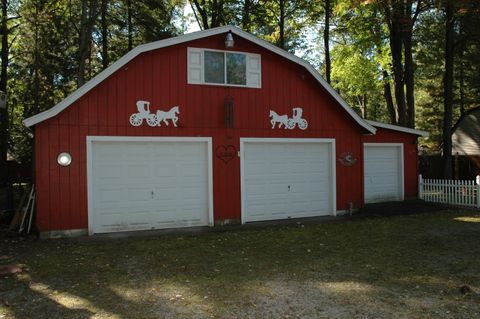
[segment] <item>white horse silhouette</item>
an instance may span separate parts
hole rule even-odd
[[[282,124],[284,127],[284,129],[287,129],[287,123],[289,119],[287,115],[278,115],[275,111],[271,110],[270,111],[269,117],[271,118],[272,129],[274,129],[276,123],[279,123],[278,128],[281,128]]]
[[[178,106],[174,106],[168,111],[166,111],[158,110],[156,115],[158,123],[158,126],[162,126],[161,125],[162,120],[168,127],[169,123],[167,120],[172,120],[173,126],[177,127],[178,118],[177,114],[179,114],[179,108]]]

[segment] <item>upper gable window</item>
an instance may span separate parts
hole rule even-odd
[[[204,51],[204,81],[207,83],[212,83],[225,84],[225,74],[224,70],[225,66],[225,55],[223,52],[209,51]]]
[[[240,52],[223,51],[206,49],[192,48],[188,48],[188,83],[193,84],[209,84],[214,85],[237,86],[261,88],[261,60],[260,55]]]

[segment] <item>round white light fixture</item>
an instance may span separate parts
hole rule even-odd
[[[72,157],[71,157],[70,153],[66,152],[63,152],[59,154],[57,158],[57,163],[61,166],[68,166],[70,165],[72,161]]]

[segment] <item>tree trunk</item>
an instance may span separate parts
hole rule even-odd
[[[405,105],[404,84],[403,77],[402,54],[402,50],[401,37],[396,34],[391,34],[390,41],[390,45],[392,53],[393,74],[394,84],[394,92],[397,106],[398,116],[398,125],[405,125]]]
[[[79,63],[77,79],[77,87],[81,87],[85,82],[85,74],[86,52],[87,52],[86,47],[86,42],[88,41],[87,28],[88,9],[87,0],[82,0],[81,5],[81,13],[79,41],[79,48],[78,53]]]
[[[218,26],[218,1],[216,0],[211,0],[212,2],[212,6],[210,14],[211,15],[210,24],[210,28],[214,28],[214,27]]]
[[[85,82],[85,77],[86,63],[89,56],[92,37],[93,28],[97,15],[97,0],[82,0],[81,3],[82,7],[81,18],[81,22],[79,40],[79,48],[78,52],[79,62],[77,82],[77,87],[81,87]]]
[[[133,48],[133,32],[132,15],[132,11],[131,0],[127,0],[127,21],[128,45],[128,51],[132,50]]]
[[[368,118],[367,105],[367,95],[365,92],[362,97],[363,113],[363,118],[366,119]]]
[[[403,5],[401,1],[392,7],[392,14],[389,25],[388,23],[390,34],[390,44],[392,59],[393,70],[394,88],[395,97],[397,105],[398,117],[398,124],[403,126],[406,124],[404,83],[403,74],[402,51],[402,34],[401,29],[402,27],[401,18],[403,14]]]
[[[404,79],[406,94],[406,126],[413,128],[415,127],[415,111],[414,88],[414,67],[412,49],[412,34],[413,30],[412,9],[412,1],[410,0],[406,2],[404,17],[403,22],[402,34],[404,49]]]
[[[329,84],[331,83],[331,65],[329,45],[329,32],[331,9],[331,1],[329,0],[325,0],[325,20],[324,37],[325,59],[325,71],[326,79]]]
[[[39,23],[36,21],[34,25],[34,43],[33,60],[31,72],[33,92],[33,103],[31,108],[27,110],[27,114],[23,114],[28,117],[38,113],[41,111],[40,104],[40,76],[39,71],[41,66],[40,55],[40,38]],[[42,9],[38,7],[41,5],[37,3],[35,7],[35,18],[37,20],[41,10]]]
[[[106,69],[107,68],[109,64],[108,49],[108,23],[107,18],[108,0],[102,0],[101,13],[101,27],[102,49],[102,69]]]
[[[280,12],[279,23],[279,46],[280,48],[285,49],[285,0],[280,0],[279,3]]]
[[[459,77],[460,77],[459,81],[460,81],[459,85],[460,101],[460,114],[463,115],[464,115],[465,111],[465,80],[464,69],[464,65],[463,61],[461,61],[459,66],[460,68],[460,73]],[[464,57],[461,55],[458,57],[461,59]]]
[[[7,94],[7,86],[8,76],[7,72],[9,59],[9,51],[8,38],[9,32],[7,24],[7,18],[8,0],[2,0],[2,15],[1,30],[2,34],[1,49],[1,55],[0,86],[0,90]],[[0,108],[0,187],[6,186],[8,177],[7,166],[8,139],[9,137],[8,130],[9,122],[7,104],[4,108]]]
[[[409,32],[408,40],[404,38],[405,58],[405,71],[404,78],[406,93],[406,105],[407,111],[406,122],[406,126],[413,128],[415,128],[415,111],[414,88],[414,70],[412,52],[412,45],[411,32]]]
[[[388,72],[384,70],[383,69],[382,75],[383,73],[383,79],[384,95],[386,102],[387,109],[390,117],[390,123],[396,125],[397,123],[397,116],[395,108],[393,101],[393,98],[391,93],[391,89]]]
[[[462,26],[460,26],[459,30],[459,34],[461,46],[460,46],[458,51],[459,69],[459,86],[460,102],[459,100],[460,114],[464,116],[465,110],[465,87],[464,58],[465,44],[464,42]]]
[[[212,0],[212,5],[211,20],[210,27],[213,28],[218,27],[224,24],[225,19],[223,10],[224,4],[223,0]]]
[[[407,113],[406,120],[406,124],[408,127],[415,128],[415,107],[414,84],[414,70],[412,48],[413,18],[412,20],[412,1],[408,0],[405,4],[405,9],[403,21],[402,34],[404,51],[405,67],[404,82],[405,80],[405,90]],[[417,5],[421,5],[418,2]]]
[[[450,180],[452,176],[452,139],[453,105],[453,88],[454,54],[454,9],[452,1],[447,1],[445,5],[445,57],[444,92],[444,112],[443,133],[442,138],[443,142],[442,146],[443,154],[443,177]]]
[[[245,31],[250,32],[251,30],[251,20],[250,15],[252,2],[251,1],[253,0],[244,0],[243,10],[242,19],[242,29]]]
[[[198,0],[193,0],[192,10],[193,10],[198,23],[199,23],[200,29],[205,30],[210,28],[208,19],[208,15],[207,11],[205,7],[205,2],[206,1],[202,0],[201,4]],[[200,19],[198,19],[197,11],[200,16]]]

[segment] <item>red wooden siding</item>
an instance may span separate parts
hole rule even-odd
[[[410,134],[381,128],[377,128],[377,133],[374,135],[368,135],[364,137],[364,143],[403,143],[404,147],[404,183],[405,199],[412,198],[418,196],[418,177],[417,136]]]
[[[405,143],[406,196],[416,194],[410,174],[416,173],[416,146],[411,135],[386,132],[374,137],[362,137],[364,131],[304,68],[246,40],[235,36],[235,50],[261,54],[262,72],[262,89],[187,84],[187,47],[224,49],[224,34],[144,53],[130,62],[93,89],[56,117],[36,125],[36,160],[38,226],[41,231],[88,228],[86,164],[86,137],[93,135],[134,136],[204,136],[213,138],[214,216],[216,223],[231,219],[240,221],[240,161],[237,156],[226,164],[215,156],[216,148],[223,145],[233,145],[239,151],[239,137],[277,137],[336,138],[336,159],[344,152],[351,152],[358,160],[357,164],[349,167],[342,165],[337,161],[337,210],[347,209],[350,201],[356,208],[363,204],[363,141],[372,141],[381,138],[399,141],[399,135]],[[167,110],[176,105],[180,107],[178,128],[164,126],[152,128],[145,124],[135,128],[129,124],[129,116],[136,111],[136,100],[146,100],[151,102],[151,113],[158,109]],[[296,130],[271,129],[269,110],[274,110],[280,114],[291,114],[293,107],[302,107],[309,126],[306,131]],[[234,129],[223,128],[223,103],[226,96],[234,99]],[[70,152],[73,159],[70,167],[60,167],[56,162],[57,154],[63,151]]]

